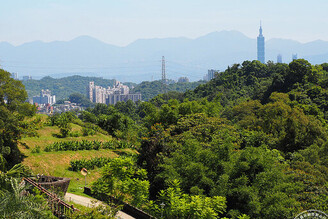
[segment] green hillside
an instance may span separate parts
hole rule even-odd
[[[86,95],[86,89],[90,81],[94,81],[96,85],[104,87],[113,86],[115,80],[111,79],[105,79],[97,77],[87,77],[79,76],[75,75],[75,76],[66,77],[57,79],[49,77],[45,77],[40,80],[34,80],[22,81],[30,98],[40,94],[41,89],[47,89],[51,90],[52,94],[56,96],[57,100],[62,99],[67,99],[70,95],[74,93],[78,93]],[[125,83],[129,86],[135,85],[132,83]]]
[[[93,135],[87,136],[82,136],[82,127],[76,124],[72,124],[72,133],[76,133],[81,136],[75,137],[58,138],[56,135],[60,133],[58,126],[49,126],[47,122],[47,115],[38,115],[32,120],[37,120],[41,119],[38,125],[39,127],[36,131],[36,136],[32,137],[25,137],[20,140],[19,149],[24,156],[25,157],[22,163],[31,169],[34,174],[40,174],[61,177],[66,177],[71,179],[70,185],[68,191],[72,193],[83,195],[84,179],[80,172],[69,171],[70,161],[83,159],[87,160],[98,157],[112,158],[120,156],[117,153],[135,153],[129,149],[120,149],[114,150],[110,149],[90,150],[80,150],[74,151],[70,150],[64,151],[54,151],[46,152],[45,147],[52,144],[62,142],[76,142],[89,141],[91,142],[96,141],[105,142],[113,140],[111,136],[97,132]],[[88,184],[90,184],[100,177],[100,169],[97,168],[93,170],[88,170],[89,174],[87,178]]]
[[[150,82],[146,81],[139,84],[135,86],[133,90],[134,92],[138,92],[142,93],[142,100],[147,101],[151,99],[159,94],[164,93],[165,89],[163,86],[161,81],[154,81]],[[198,82],[194,82],[176,83],[168,84],[166,87],[166,91],[184,92],[188,90],[192,90],[194,89],[201,84],[205,83],[205,81],[196,81]]]

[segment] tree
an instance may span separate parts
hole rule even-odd
[[[98,119],[97,123],[99,126],[110,134],[116,137],[124,138],[124,136],[127,137],[129,133],[127,132],[132,131],[131,128],[133,124],[133,120],[130,117],[126,116],[119,112],[117,112],[110,115],[102,115],[98,117]]]
[[[213,218],[217,218],[225,212],[226,208],[226,198],[218,196],[210,197],[205,197],[197,195],[192,195],[184,194],[180,188],[178,180],[175,180],[170,183],[170,187],[165,190],[160,191],[157,203],[151,201],[148,205],[147,210],[158,217],[171,218],[206,218],[208,219]]]
[[[78,93],[74,93],[70,95],[68,99],[69,99],[70,102],[80,104],[82,106],[86,107],[90,107],[94,105],[87,97],[82,94]]]
[[[61,114],[57,122],[57,124],[60,130],[61,136],[64,138],[68,136],[72,128],[71,123],[70,125],[71,120],[69,116],[65,113]]]
[[[303,59],[299,59],[292,61],[289,65],[289,70],[287,75],[286,76],[285,86],[289,88],[291,88],[292,85],[298,82],[298,83],[302,83],[301,84],[305,82],[306,76],[310,75],[311,73],[312,68],[311,64],[307,61]]]
[[[93,190],[97,193],[102,193],[109,194],[123,201],[125,201],[137,207],[140,207],[147,202],[148,196],[149,182],[146,180],[147,176],[146,170],[138,168],[135,163],[129,156],[125,158],[115,158],[110,161],[103,169],[102,173],[102,177],[97,180],[93,185]]]
[[[56,218],[52,214],[47,205],[46,201],[41,197],[37,197],[33,195],[26,193],[24,184],[19,184],[17,179],[11,177],[10,181],[11,187],[10,191],[6,190],[0,193],[0,216],[4,218],[23,218],[38,219],[45,218],[43,219],[50,218]]]
[[[24,127],[22,127],[23,121],[25,117],[34,115],[37,109],[25,102],[27,98],[27,94],[22,83],[20,81],[10,78],[10,73],[0,69],[0,153],[7,162],[8,166],[11,167],[15,164],[20,162],[22,158],[17,146],[17,142],[20,138],[23,131],[24,131]]]
[[[0,154],[0,217],[7,218],[54,218],[48,207],[45,199],[39,194],[35,195],[30,194],[25,190],[30,189],[23,183],[19,183],[21,177],[28,177],[31,173],[29,169],[21,164],[17,164],[9,170],[4,169],[3,161]]]

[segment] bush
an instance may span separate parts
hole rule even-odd
[[[93,169],[97,167],[100,168],[102,167],[111,161],[111,158],[101,157],[97,157],[89,160],[84,159],[78,160],[72,160],[70,161],[70,165],[69,170],[74,171],[79,171],[83,168],[85,168],[89,170]]]
[[[60,142],[56,142],[45,147],[44,151],[48,152],[53,151],[69,151],[88,150],[111,149],[116,149],[133,148],[132,144],[126,141],[118,140],[114,140],[106,142],[81,140],[83,141],[72,141]]]
[[[68,135],[71,137],[79,137],[82,135],[78,132],[76,131],[74,132],[70,132]]]
[[[40,146],[35,146],[37,147],[33,148],[31,152],[34,153],[40,153],[41,151]]]
[[[91,136],[96,134],[96,131],[92,129],[84,127],[82,129],[82,135],[85,136]]]

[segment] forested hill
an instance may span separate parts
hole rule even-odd
[[[285,218],[293,218],[302,211],[309,209],[328,211],[328,136],[327,131],[328,89],[328,64],[312,65],[307,61],[300,59],[287,64],[261,63],[257,61],[246,61],[241,64],[235,64],[209,82],[183,94],[170,92],[156,96],[148,102],[135,103],[131,102],[120,102],[114,106],[96,105],[94,109],[82,112],[81,119],[85,122],[95,123],[115,136],[139,143],[138,165],[147,171],[147,179],[138,191],[143,191],[144,197],[149,194],[151,200],[141,201],[139,194],[126,193],[127,197],[139,202],[143,209],[158,217],[164,214],[164,218],[221,218],[225,216],[229,218],[266,218],[270,219]],[[94,188],[100,190],[110,184],[105,175]],[[161,203],[165,203],[165,211],[161,211]],[[110,193],[115,194],[112,190],[105,190]]]
[[[29,97],[30,98],[40,94],[41,89],[47,89],[51,90],[52,94],[56,95],[57,100],[63,99],[67,99],[70,95],[74,93],[78,93],[82,94],[86,96],[86,88],[90,81],[94,81],[96,85],[104,87],[113,86],[115,79],[105,79],[98,77],[85,77],[76,75],[74,76],[66,77],[57,79],[49,77],[45,77],[40,80],[35,80],[23,81],[23,85],[24,84]],[[138,92],[142,93],[142,99],[146,101],[154,97],[159,94],[164,92],[163,87],[161,81],[154,81],[150,82],[146,81],[139,84],[128,82],[124,82],[124,84],[129,86],[130,88],[135,87],[131,92]],[[198,82],[175,83],[167,85],[167,91],[171,91],[184,92],[187,90],[191,90],[203,83],[205,83],[203,80]]]
[[[151,99],[159,94],[164,93],[164,89],[161,81],[155,81],[149,82],[148,80],[137,85],[133,90],[134,92],[138,92],[142,93],[142,100],[147,101]],[[166,91],[184,92],[188,90],[192,90],[194,89],[201,84],[205,83],[205,81],[198,81],[196,82],[191,82],[177,83],[173,83],[166,85]]]
[[[39,80],[34,80],[22,81],[28,94],[29,98],[40,94],[41,89],[48,89],[55,95],[57,100],[64,99],[68,98],[70,94],[74,93],[78,93],[86,95],[86,88],[90,81],[94,81],[96,85],[106,87],[113,86],[115,80],[104,79],[97,77],[87,77],[79,76],[75,75],[75,76],[66,77],[57,79],[49,77],[45,77]]]
[[[199,86],[195,89],[185,93],[185,97],[191,100],[202,98],[206,98],[211,101],[218,98],[223,106],[230,105],[235,105],[247,100],[258,100],[263,103],[266,103],[273,92],[280,92],[288,94],[289,98],[293,101],[317,107],[325,111],[327,109],[325,101],[328,97],[328,77],[327,73],[328,69],[328,64],[326,63],[319,65],[312,65],[306,60],[300,59],[294,61],[289,64],[273,63],[263,64],[257,61],[246,61],[241,64],[236,64],[228,68],[214,79],[207,83]]]

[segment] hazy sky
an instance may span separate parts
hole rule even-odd
[[[137,39],[144,38],[183,37],[195,38],[214,31],[229,30],[237,30],[252,38],[257,36],[259,23],[262,19],[264,36],[268,39],[273,38],[285,38],[306,42],[320,39],[328,41],[328,17],[327,12],[328,0],[316,0],[312,1],[306,0],[0,0],[0,41],[6,41],[16,45],[35,40],[49,41],[60,40],[70,40],[81,35],[89,35],[111,44],[124,46]]]

